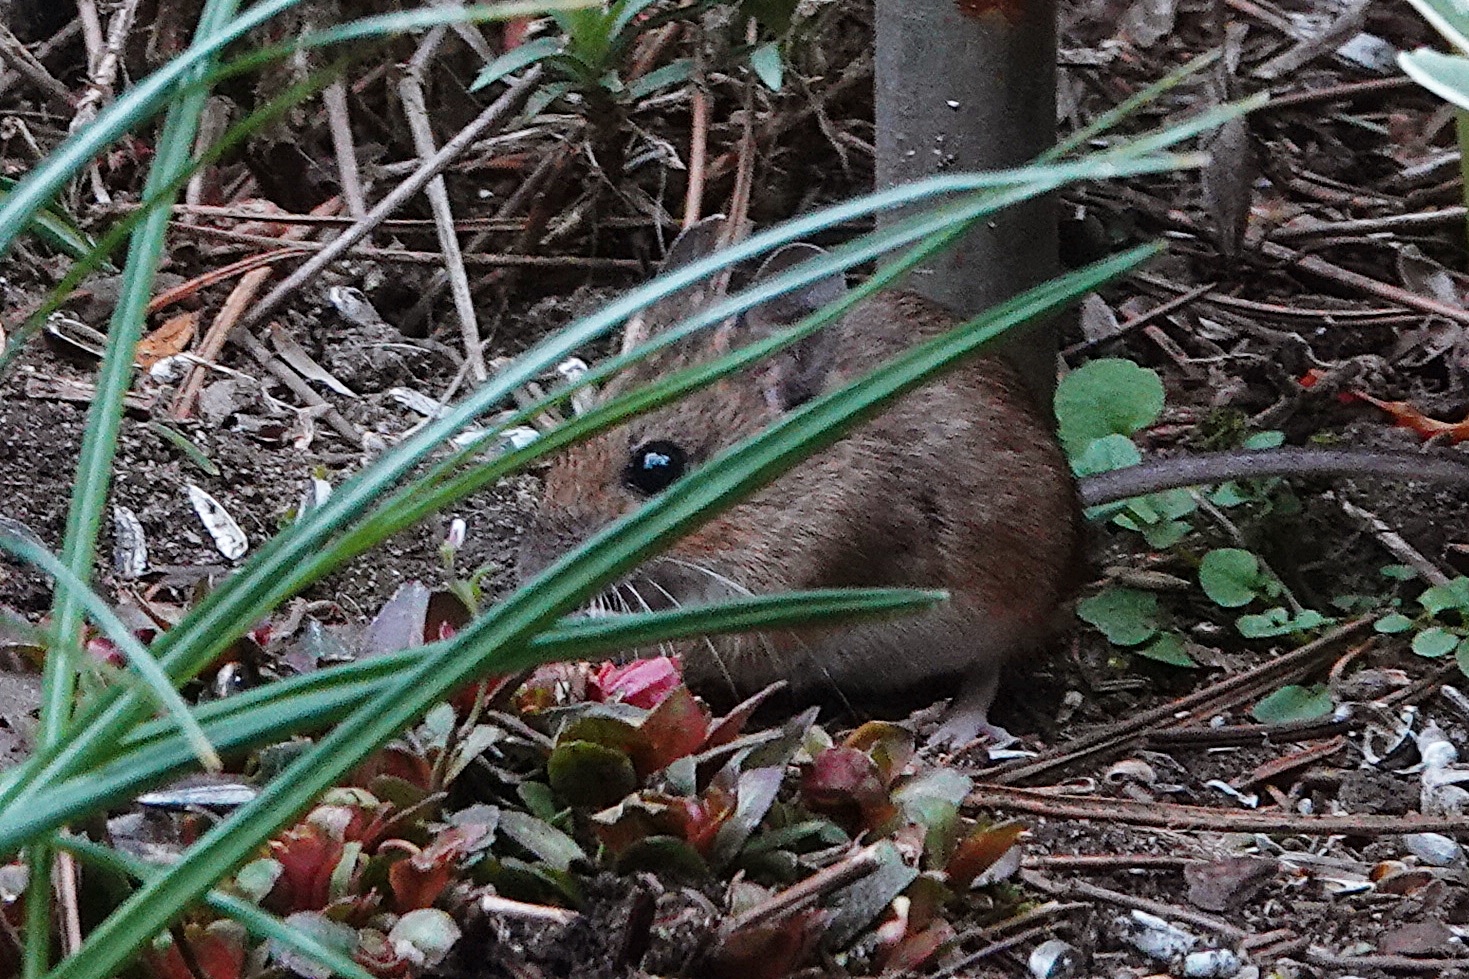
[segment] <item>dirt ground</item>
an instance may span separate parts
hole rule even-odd
[[[1164,933],[1137,913],[1169,920],[1200,949],[1232,949],[1244,967],[1189,975],[1371,976],[1469,973],[1469,860],[1469,818],[1434,793],[1461,771],[1424,768],[1423,734],[1436,726],[1449,746],[1469,746],[1469,702],[1456,664],[1413,654],[1405,637],[1378,635],[1360,618],[1422,589],[1383,578],[1380,568],[1419,559],[1447,577],[1469,573],[1469,491],[1361,479],[1281,484],[1252,507],[1201,511],[1188,545],[1156,550],[1112,526],[1095,528],[1093,579],[1155,590],[1202,668],[1183,670],[1130,653],[1076,622],[1040,662],[1010,671],[994,719],[1019,736],[1023,754],[987,766],[971,754],[946,762],[980,781],[975,812],[1024,822],[1023,865],[1008,882],[974,892],[949,955],[925,964],[923,974],[1144,976],[1170,967],[1140,950]],[[1393,70],[1363,63],[1363,51],[1410,49],[1433,39],[1406,2],[1371,4],[1346,53],[1324,50],[1296,70],[1268,78],[1261,70],[1335,5],[1220,3],[1240,50],[1236,84],[1275,99],[1249,123],[1259,178],[1243,188],[1251,217],[1242,242],[1221,240],[1216,217],[1231,205],[1188,175],[1084,186],[1063,195],[1067,254],[1084,259],[1140,240],[1167,238],[1169,254],[1090,305],[1062,340],[1067,366],[1119,355],[1160,371],[1168,391],[1165,416],[1138,437],[1146,453],[1231,447],[1252,430],[1282,430],[1287,441],[1414,449],[1434,418],[1452,423],[1469,415],[1464,220],[1451,114]],[[179,381],[139,373],[115,468],[113,503],[134,513],[147,541],[147,571],[133,578],[107,553],[96,565],[98,588],[121,603],[179,609],[232,567],[190,505],[190,485],[209,493],[257,546],[292,518],[317,479],[336,485],[421,421],[404,390],[437,400],[462,393],[463,358],[448,293],[433,282],[437,265],[396,260],[390,252],[437,252],[426,205],[415,200],[371,240],[379,252],[342,261],[289,298],[276,332],[256,331],[276,373],[238,342],[227,345],[188,411],[179,410]],[[471,267],[487,358],[508,357],[647,275],[680,214],[684,172],[629,160],[690,142],[687,100],[671,99],[630,114],[628,136],[612,137],[562,113],[488,139],[446,174],[456,220],[489,229],[470,254],[530,256],[543,264]],[[872,171],[870,10],[848,3],[827,9],[793,65],[793,83],[777,96],[758,92],[760,187],[752,217],[762,224],[869,189]],[[200,207],[179,214],[160,288],[191,285],[152,321],[197,312],[201,336],[239,281],[198,278],[265,249],[241,204],[261,200],[302,215],[338,191],[324,115],[311,104],[210,173]],[[584,920],[566,928],[478,920],[442,973],[455,976],[679,974],[682,933],[670,925],[634,960],[626,941],[651,902],[706,940],[721,921],[710,901],[637,876],[594,876]],[[49,330],[23,342],[0,383],[0,515],[59,545],[97,360]],[[408,581],[439,587],[475,568],[490,599],[512,587],[517,538],[540,485],[532,473],[481,493],[312,588],[310,616],[334,625],[362,625]],[[1075,129],[1217,41],[1210,3],[1066,3],[1060,89],[1063,129]],[[1305,608],[1332,610],[1342,625],[1311,637],[1246,640],[1192,582],[1203,550],[1231,545],[1256,552]],[[387,86],[366,82],[353,94],[358,143],[378,195],[400,179],[413,152]],[[13,178],[64,135],[66,120],[21,82],[0,87],[0,172]],[[0,323],[11,336],[65,271],[68,262],[31,240],[0,262]],[[145,145],[133,141],[100,164],[114,206],[79,185],[66,204],[94,232],[137,196]],[[723,76],[714,86],[708,211],[730,194],[741,87]],[[1249,709],[1284,683],[1327,684],[1343,711],[1317,721],[1258,724]],[[480,99],[466,90],[477,60],[451,47],[434,70],[442,140],[470,118]],[[0,559],[0,606],[34,622],[51,602],[47,579]],[[1205,74],[1126,124],[1136,132],[1209,104],[1214,76]],[[72,320],[101,329],[110,310],[108,277],[95,275],[63,309]],[[74,33],[42,51],[43,64],[67,86],[81,78],[82,52]],[[1029,972],[1028,956],[1053,936],[1088,963],[1077,971]],[[316,406],[278,380],[307,357],[335,381],[306,380]],[[359,289],[381,320],[348,318],[333,289]],[[439,549],[455,517],[466,521],[466,540],[449,571]],[[1416,408],[1417,429],[1400,427],[1376,402]],[[269,94],[265,83],[228,92],[242,106]],[[843,974],[830,957],[807,974]],[[133,70],[145,67],[141,29]],[[1435,436],[1449,452],[1458,430]]]

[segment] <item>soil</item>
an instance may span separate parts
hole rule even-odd
[[[1192,583],[1203,550],[1231,545],[1256,552],[1303,606],[1349,619],[1398,601],[1411,614],[1418,589],[1382,575],[1410,553],[1448,576],[1469,573],[1469,494],[1439,487],[1347,480],[1276,485],[1254,506],[1201,511],[1193,544],[1160,551],[1109,525],[1096,529],[1094,577],[1155,589],[1202,668],[1184,671],[1126,651],[1077,623],[1040,662],[1010,672],[994,719],[1018,735],[1027,757],[988,767],[973,754],[948,763],[997,788],[976,811],[1026,822],[1025,867],[1010,883],[975,894],[947,974],[1022,975],[1041,938],[1061,937],[1089,964],[1079,975],[1138,976],[1167,968],[1138,951],[1136,910],[1173,920],[1203,947],[1239,950],[1257,975],[1364,976],[1469,972],[1469,890],[1462,848],[1437,867],[1379,819],[1427,814],[1422,761],[1403,732],[1437,726],[1450,744],[1469,747],[1469,707],[1458,668],[1365,630],[1334,640],[1290,682],[1325,683],[1356,712],[1325,729],[1259,729],[1249,711],[1280,679],[1231,695],[1222,685],[1300,648],[1300,638],[1246,641]],[[1146,453],[1235,446],[1248,431],[1279,429],[1288,441],[1412,449],[1424,441],[1369,401],[1408,403],[1431,418],[1457,420],[1469,413],[1463,317],[1434,316],[1333,269],[1462,310],[1466,288],[1461,185],[1449,161],[1453,123],[1431,95],[1329,52],[1284,79],[1236,78],[1285,101],[1251,120],[1260,178],[1243,190],[1252,217],[1242,242],[1220,241],[1216,216],[1229,202],[1208,199],[1195,177],[1147,178],[1068,191],[1068,253],[1084,257],[1147,238],[1170,238],[1170,255],[1101,297],[1118,335],[1090,314],[1068,328],[1069,367],[1099,356],[1127,356],[1164,376],[1168,410],[1139,440]],[[121,604],[180,609],[233,568],[191,506],[188,486],[208,492],[256,546],[294,518],[316,478],[337,486],[422,420],[394,394],[405,387],[435,400],[462,392],[462,350],[449,296],[431,285],[435,266],[357,256],[299,291],[276,318],[280,330],[352,394],[305,381],[343,420],[350,437],[233,342],[187,418],[170,411],[179,383],[139,372],[116,452],[111,502],[135,513],[147,542],[147,571],[134,579],[106,552],[95,563],[97,588]],[[628,160],[690,141],[687,105],[677,100],[638,113],[614,141],[565,115],[482,146],[447,175],[456,218],[511,221],[479,250],[546,257],[546,266],[471,269],[487,357],[508,357],[647,275],[679,212],[685,171]],[[0,383],[0,513],[54,548],[62,538],[97,360],[43,333],[27,340],[16,329],[43,301],[68,264],[31,240],[1,261],[0,321],[19,351]],[[868,189],[871,177],[869,16],[863,7],[828,13],[783,95],[760,94],[762,192],[751,215],[762,224]],[[593,878],[586,919],[567,927],[476,919],[443,974],[461,976],[681,973],[721,924],[708,897],[635,876]],[[410,580],[437,586],[478,568],[489,600],[512,588],[517,537],[540,486],[534,472],[479,493],[311,588],[327,620],[363,624]],[[1147,39],[1155,5],[1102,2],[1067,5],[1060,95],[1067,128],[1079,127],[1215,42],[1205,5],[1180,5],[1175,29]],[[330,168],[269,155],[259,146],[211,172],[206,202],[227,207],[264,198],[303,213],[340,188]],[[181,214],[164,268],[169,285],[187,282],[267,247],[209,232],[242,229],[239,220]],[[380,86],[356,95],[357,136],[377,194],[391,186],[413,154],[395,104]],[[1320,12],[1304,0],[1286,9],[1231,5],[1249,67],[1287,48],[1278,18]],[[474,57],[456,48],[435,69],[446,138],[471,116]],[[20,83],[0,92],[0,116],[48,148],[67,124]],[[0,558],[0,607],[35,622],[51,604],[48,579]],[[1433,39],[1405,3],[1371,7],[1363,31],[1402,50]],[[393,251],[437,251],[426,206],[413,202],[376,244]],[[99,176],[119,203],[137,199],[142,146],[132,144],[103,161]],[[716,83],[711,153],[735,146],[742,90],[726,77]],[[236,281],[200,285],[151,323],[188,309],[208,328]],[[1206,104],[1209,83],[1192,82],[1128,125],[1135,131]],[[83,324],[106,327],[108,279],[98,276],[65,309]],[[304,112],[292,119],[301,156],[332,160],[324,118]],[[334,286],[359,288],[381,320],[348,320],[329,298]],[[1312,814],[1362,817],[1361,830],[1311,836],[1291,824]],[[44,53],[48,69],[71,84],[79,76],[79,45],[71,40]],[[81,183],[68,202],[93,231],[112,215]],[[1086,813],[1005,792],[1023,784],[1096,804]],[[0,136],[0,167],[17,177],[29,161],[15,134]],[[1212,290],[1140,325],[1127,320],[1206,282]],[[452,570],[440,547],[456,517],[468,528]],[[732,180],[727,166],[706,189],[706,211],[723,206]],[[1326,272],[1265,250],[1267,239],[1326,261]],[[513,208],[505,205],[550,160],[553,175]],[[1469,816],[1449,817],[1453,837],[1469,842]],[[1111,732],[1112,748],[1062,756]],[[1277,828],[1253,830],[1241,814],[1272,815]],[[1331,222],[1381,218],[1371,232]],[[1433,225],[1401,220],[1428,212],[1448,215]],[[1159,820],[1133,814],[1131,803],[1155,806]],[[434,295],[426,324],[415,307]]]

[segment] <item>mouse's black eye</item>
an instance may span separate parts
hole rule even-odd
[[[666,440],[655,440],[644,444],[633,451],[624,474],[624,481],[631,488],[647,495],[658,493],[682,476],[686,468],[686,455],[678,445]]]

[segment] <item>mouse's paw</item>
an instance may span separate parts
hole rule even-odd
[[[984,739],[988,748],[1000,748],[1014,743],[1017,739],[1002,728],[990,723],[987,716],[998,687],[999,669],[997,664],[990,664],[975,669],[965,677],[958,696],[951,702],[940,725],[927,741],[930,747],[954,751]]]
[[[957,704],[946,713],[942,722],[926,741],[933,748],[956,751],[982,741],[987,748],[1005,748],[1019,739],[1003,728],[988,721],[985,711],[969,711],[956,709]]]

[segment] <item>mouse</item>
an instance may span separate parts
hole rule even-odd
[[[1086,577],[1086,510],[1163,490],[1267,476],[1359,475],[1469,484],[1469,463],[1452,453],[1288,447],[1151,458],[1133,466],[1076,480],[1052,424],[1007,361],[981,354],[904,397],[844,438],[672,545],[594,600],[590,611],[631,612],[700,604],[747,595],[847,586],[943,588],[950,600],[920,614],[838,628],[719,636],[676,645],[689,687],[715,704],[733,704],[780,682],[800,701],[832,701],[880,714],[921,694],[951,695],[951,704],[929,742],[942,747],[1012,740],[988,718],[1005,663],[1040,651],[1068,624],[1067,608]],[[570,448],[553,458],[538,505],[521,539],[517,570],[524,581],[607,524],[637,508],[715,456],[825,391],[843,386],[911,346],[959,325],[954,314],[914,293],[892,288],[872,295],[834,323],[762,363]],[[595,396],[600,402],[791,325],[847,292],[841,275],[822,279],[668,346],[619,374]],[[719,287],[710,282],[670,296],[628,323],[624,351],[709,303]],[[716,214],[684,231],[668,249],[664,271],[701,259],[719,246],[724,219]],[[778,275],[821,251],[810,244],[791,244],[771,254],[753,277],[756,282]]]
[[[609,611],[654,610],[755,594],[847,586],[897,586],[945,589],[950,600],[918,615],[831,629],[721,636],[679,646],[686,683],[706,699],[731,704],[782,680],[797,698],[837,700],[866,708],[881,705],[903,692],[955,681],[960,691],[933,740],[954,745],[1001,733],[987,715],[1005,661],[1024,650],[1038,650],[1059,624],[1059,613],[1079,585],[1084,525],[1077,488],[1051,423],[1007,361],[980,355],[898,401],[843,439],[676,542],[599,597],[594,605]],[[913,293],[895,290],[876,293],[826,328],[745,371],[561,452],[551,462],[538,506],[522,537],[518,568],[524,580],[604,526],[662,492],[676,492],[679,478],[818,395],[856,379],[912,345],[952,329],[958,321],[943,308]],[[793,324],[846,292],[845,278],[834,275],[750,309],[742,316],[674,343],[619,374],[597,394],[603,400]],[[696,286],[645,312],[628,330],[640,339],[676,323],[708,295]],[[713,217],[685,231],[669,249],[664,269],[685,265],[713,251],[721,228]],[[786,271],[819,250],[794,243],[771,254],[753,277],[757,282]]]

